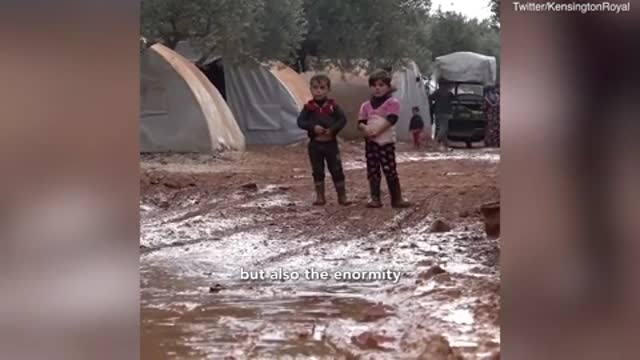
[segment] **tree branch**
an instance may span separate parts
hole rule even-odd
[[[194,34],[194,36],[199,37],[203,37],[207,36],[211,32],[212,22],[210,16],[207,20],[207,24],[204,31]]]

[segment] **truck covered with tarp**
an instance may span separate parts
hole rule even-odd
[[[433,79],[439,84],[445,82],[451,84],[451,90],[454,94],[453,111],[448,128],[448,140],[465,142],[467,146],[471,147],[473,143],[484,140],[487,123],[487,117],[483,107],[484,103],[484,87],[495,84],[497,74],[496,57],[469,52],[456,52],[438,57],[434,63]],[[437,134],[439,130],[438,124],[434,122],[433,134]]]
[[[479,83],[485,85],[491,85],[495,83],[497,74],[496,58],[494,57],[471,52],[457,52],[437,57],[434,64],[434,77],[437,82],[442,80],[451,82],[472,83]]]

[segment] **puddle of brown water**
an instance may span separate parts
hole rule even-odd
[[[177,279],[170,277],[150,279],[146,284],[142,294],[143,312],[143,336],[146,344],[155,343],[161,348],[175,352],[175,358],[200,358],[204,354],[211,357],[245,354],[263,358],[271,356],[278,357],[286,355],[311,356],[328,356],[337,354],[336,350],[327,342],[323,332],[324,324],[337,319],[357,318],[361,309],[370,303],[359,297],[349,297],[337,293],[333,294],[320,288],[310,288],[298,294],[299,287],[265,285],[263,289],[255,289],[255,285],[243,284],[219,294],[208,293],[205,288],[197,288],[203,284],[202,279]],[[143,347],[143,359],[157,358],[158,351]],[[168,281],[172,284],[170,290],[162,290]],[[282,288],[292,288],[288,291]]]
[[[427,313],[432,329],[448,336],[452,345],[474,352],[483,341],[499,341],[499,330],[496,324],[477,324],[472,311],[476,296],[444,297],[421,295],[435,289],[461,289],[474,277],[496,279],[497,273],[469,255],[468,243],[459,240],[469,236],[459,233],[431,235],[423,233],[429,222],[405,231],[401,238],[372,245],[366,238],[330,244],[316,244],[303,254],[292,252],[292,256],[285,256],[291,247],[315,244],[311,243],[293,243],[286,240],[267,239],[268,234],[252,233],[238,233],[214,242],[205,242],[198,246],[169,248],[144,256],[141,261],[143,325],[143,359],[156,359],[160,349],[170,358],[214,358],[226,356],[268,358],[281,358],[286,355],[339,357],[350,351],[359,352],[346,339],[368,330],[396,331],[398,339],[403,328],[417,322],[412,317],[414,312]],[[328,271],[383,268],[403,270],[408,274],[396,285],[389,282],[364,283],[360,282],[303,281],[284,283],[265,281],[252,283],[239,281],[239,267],[252,268],[263,259],[276,259],[275,263],[261,264],[260,269],[272,271],[282,268],[300,271],[310,266]],[[427,258],[442,264],[455,278],[447,284],[441,284],[431,279],[422,286],[415,286],[416,263]],[[389,304],[398,310],[387,320],[364,322],[363,311],[378,302]],[[389,345],[390,359],[403,353],[396,342]],[[207,288],[218,283],[225,289],[217,293],[210,293]],[[456,273],[463,273],[471,278],[455,279]],[[420,300],[408,300],[415,295]]]
[[[409,339],[415,343],[425,342],[416,335],[422,324],[428,324],[429,331],[446,336],[452,345],[465,351],[469,359],[483,358],[485,342],[499,343],[499,325],[477,317],[478,302],[486,304],[493,285],[499,283],[497,263],[491,255],[496,245],[479,236],[482,226],[478,223],[467,231],[455,231],[444,234],[428,234],[431,217],[414,226],[400,231],[391,239],[388,233],[376,233],[364,238],[354,238],[348,234],[331,234],[336,241],[292,238],[282,235],[279,229],[260,227],[261,215],[249,212],[245,217],[221,216],[222,211],[200,212],[187,207],[173,212],[162,212],[147,206],[143,210],[141,243],[153,251],[143,253],[141,260],[142,359],[253,358],[345,358],[354,355],[373,355],[377,358],[417,358],[418,353],[404,345]],[[290,282],[267,281],[248,282],[240,280],[240,269],[251,270],[302,272],[312,267],[319,272],[400,270],[404,273],[397,285],[390,281],[356,282],[305,280]],[[242,204],[247,208],[281,206],[290,200],[271,187],[260,189],[255,199]],[[360,349],[351,339],[367,331],[387,334],[395,339],[384,343],[383,350]],[[448,273],[448,277],[418,280],[418,275],[430,267],[420,263],[441,265]],[[409,213],[399,212],[384,228],[401,223]],[[242,201],[243,195],[233,194],[230,201]],[[380,313],[378,304],[385,304],[387,311]]]

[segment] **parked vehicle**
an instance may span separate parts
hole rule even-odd
[[[487,126],[487,116],[483,109],[485,86],[495,83],[496,75],[496,62],[494,57],[468,52],[458,52],[436,58],[434,76],[436,83],[443,81],[453,84],[452,89],[455,96],[452,117],[449,123],[448,139],[452,141],[464,142],[468,147],[472,147],[473,143],[484,140]],[[438,126],[432,120],[434,138],[438,130]]]
[[[484,97],[483,91],[484,87],[482,83],[462,82],[456,82],[454,89],[454,94],[456,99],[453,104],[453,112],[452,117],[449,123],[449,132],[448,136],[450,140],[465,142],[468,148],[472,147],[473,142],[478,142],[483,140],[485,136],[488,119],[483,109]]]

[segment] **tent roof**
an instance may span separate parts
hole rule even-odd
[[[309,100],[312,98],[308,83],[304,77],[296,72],[288,66],[280,62],[271,63],[270,69],[271,73],[281,82],[282,82],[292,95],[300,108]]]
[[[192,62],[198,61],[202,55],[199,51],[198,51],[187,41],[182,41],[178,42],[174,51],[181,55],[188,60]],[[213,62],[220,60],[222,57],[219,55],[211,55],[204,61],[203,65],[207,65]]]
[[[144,51],[141,60],[141,98],[142,102],[141,137],[141,151],[160,151],[195,152],[229,149],[244,150],[245,140],[233,114],[217,90],[195,65],[174,51],[160,44],[155,44]]]

